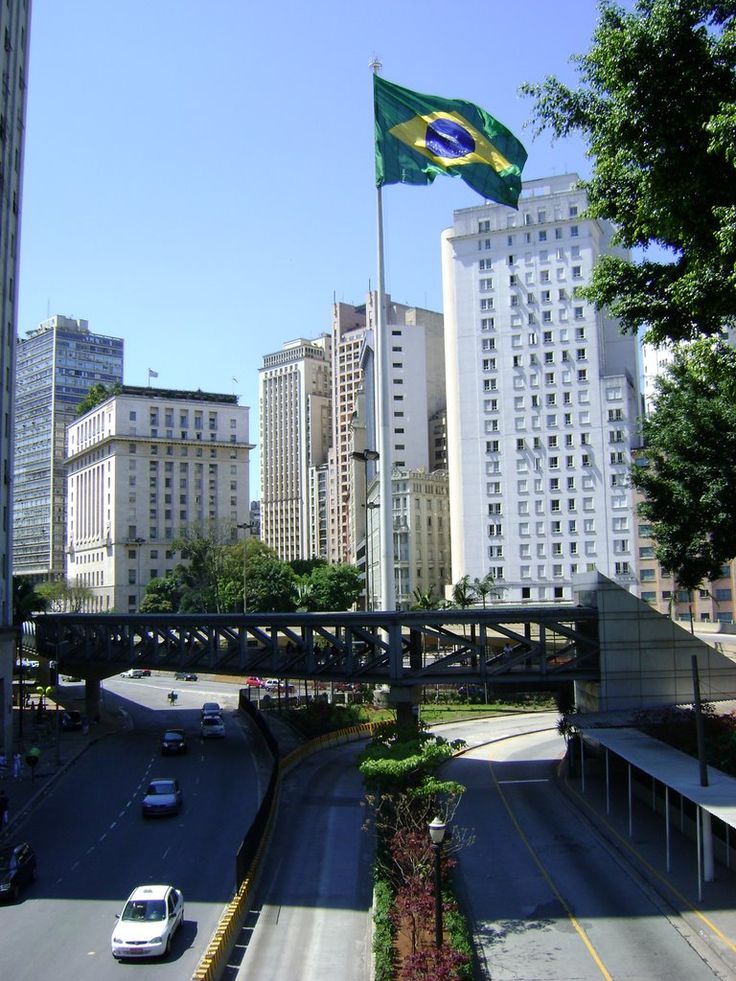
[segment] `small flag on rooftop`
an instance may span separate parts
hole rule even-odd
[[[484,110],[472,103],[417,93],[389,82],[375,73],[374,88],[376,150],[376,185],[403,183],[422,185],[432,183],[437,174],[457,176],[486,199],[517,208],[521,185],[521,173],[528,154],[520,142],[505,126]]]

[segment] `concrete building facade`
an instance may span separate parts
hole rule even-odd
[[[12,578],[13,440],[16,388],[15,371],[22,194],[26,121],[26,107],[31,10],[31,0],[8,0],[0,6],[0,32],[4,40],[0,53],[0,69],[3,84],[0,90],[0,255],[0,422],[0,570],[0,748],[10,755],[12,743],[12,677],[16,638],[11,626],[13,621]]]
[[[225,541],[237,539],[237,525],[249,521],[249,451],[249,408],[237,405],[237,396],[128,386],[74,422],[68,429],[67,483],[68,503],[68,578],[91,590],[90,612],[136,612],[148,582],[173,570],[179,559],[173,545],[178,535],[190,528],[216,529]]]
[[[396,609],[407,609],[414,605],[418,594],[432,595],[438,600],[442,599],[450,582],[451,536],[448,476],[446,472],[402,471],[395,469],[392,475],[392,515],[395,563]],[[372,555],[378,555],[376,538],[376,548],[371,550]]]
[[[312,474],[316,470],[323,472],[332,440],[332,390],[331,338],[326,334],[315,340],[298,339],[284,344],[282,350],[265,356],[259,374],[261,453],[261,537],[285,561],[303,558],[326,557],[326,514],[319,509],[327,507],[324,480]]]
[[[636,586],[635,511],[628,473],[641,407],[638,339],[620,333],[617,323],[578,295],[600,254],[624,254],[612,246],[612,227],[606,222],[582,219],[587,200],[575,174],[524,182],[518,213],[494,203],[455,212],[455,224],[442,235],[447,379],[447,434],[452,534],[452,581],[491,575],[504,586],[505,601],[572,599],[572,576],[597,570],[630,590]]]
[[[66,481],[64,469],[66,450],[66,428],[75,418],[78,407],[94,385],[103,384],[108,387],[123,384],[124,344],[122,339],[91,332],[87,321],[54,315],[18,341],[16,363],[16,398],[13,527],[13,574],[28,576],[38,581],[62,577],[64,573],[66,537]]]

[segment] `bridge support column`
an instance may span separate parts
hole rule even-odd
[[[388,697],[388,702],[391,707],[395,708],[397,716],[397,725],[402,728],[418,728],[418,716],[416,710],[421,694],[421,686],[408,687],[402,686],[390,686]]]
[[[94,720],[99,719],[101,709],[100,698],[101,682],[99,678],[87,678],[85,681],[85,714],[89,720]]]

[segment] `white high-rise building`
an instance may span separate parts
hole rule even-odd
[[[67,429],[68,579],[91,589],[90,612],[136,612],[144,595],[146,583],[174,570],[179,558],[172,544],[179,534],[191,528],[216,528],[234,542],[238,525],[249,520],[249,407],[239,406],[235,395],[123,386],[122,390],[79,418]]]
[[[331,337],[325,334],[315,340],[300,339],[286,343],[280,351],[265,356],[259,374],[259,387],[261,446],[261,538],[285,561],[326,556],[326,536],[315,529],[326,525],[327,491],[324,472],[332,439],[331,379]]]
[[[495,203],[456,211],[454,225],[442,235],[447,379],[447,431],[452,537],[452,581],[490,575],[503,585],[505,601],[570,599],[572,575],[596,569],[631,589],[636,581],[636,536],[634,502],[627,475],[641,411],[639,353],[637,337],[621,334],[615,321],[581,297],[578,288],[588,283],[596,258],[605,253],[625,254],[612,246],[612,227],[604,221],[583,219],[587,199],[575,174],[524,182],[518,213]]]

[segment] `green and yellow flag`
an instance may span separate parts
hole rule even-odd
[[[457,175],[484,198],[517,208],[521,185],[521,172],[527,157],[526,150],[513,134],[487,112],[471,103],[420,94],[391,83],[375,74],[374,84],[376,146],[376,183],[378,187],[392,183],[431,184],[437,174]]]

